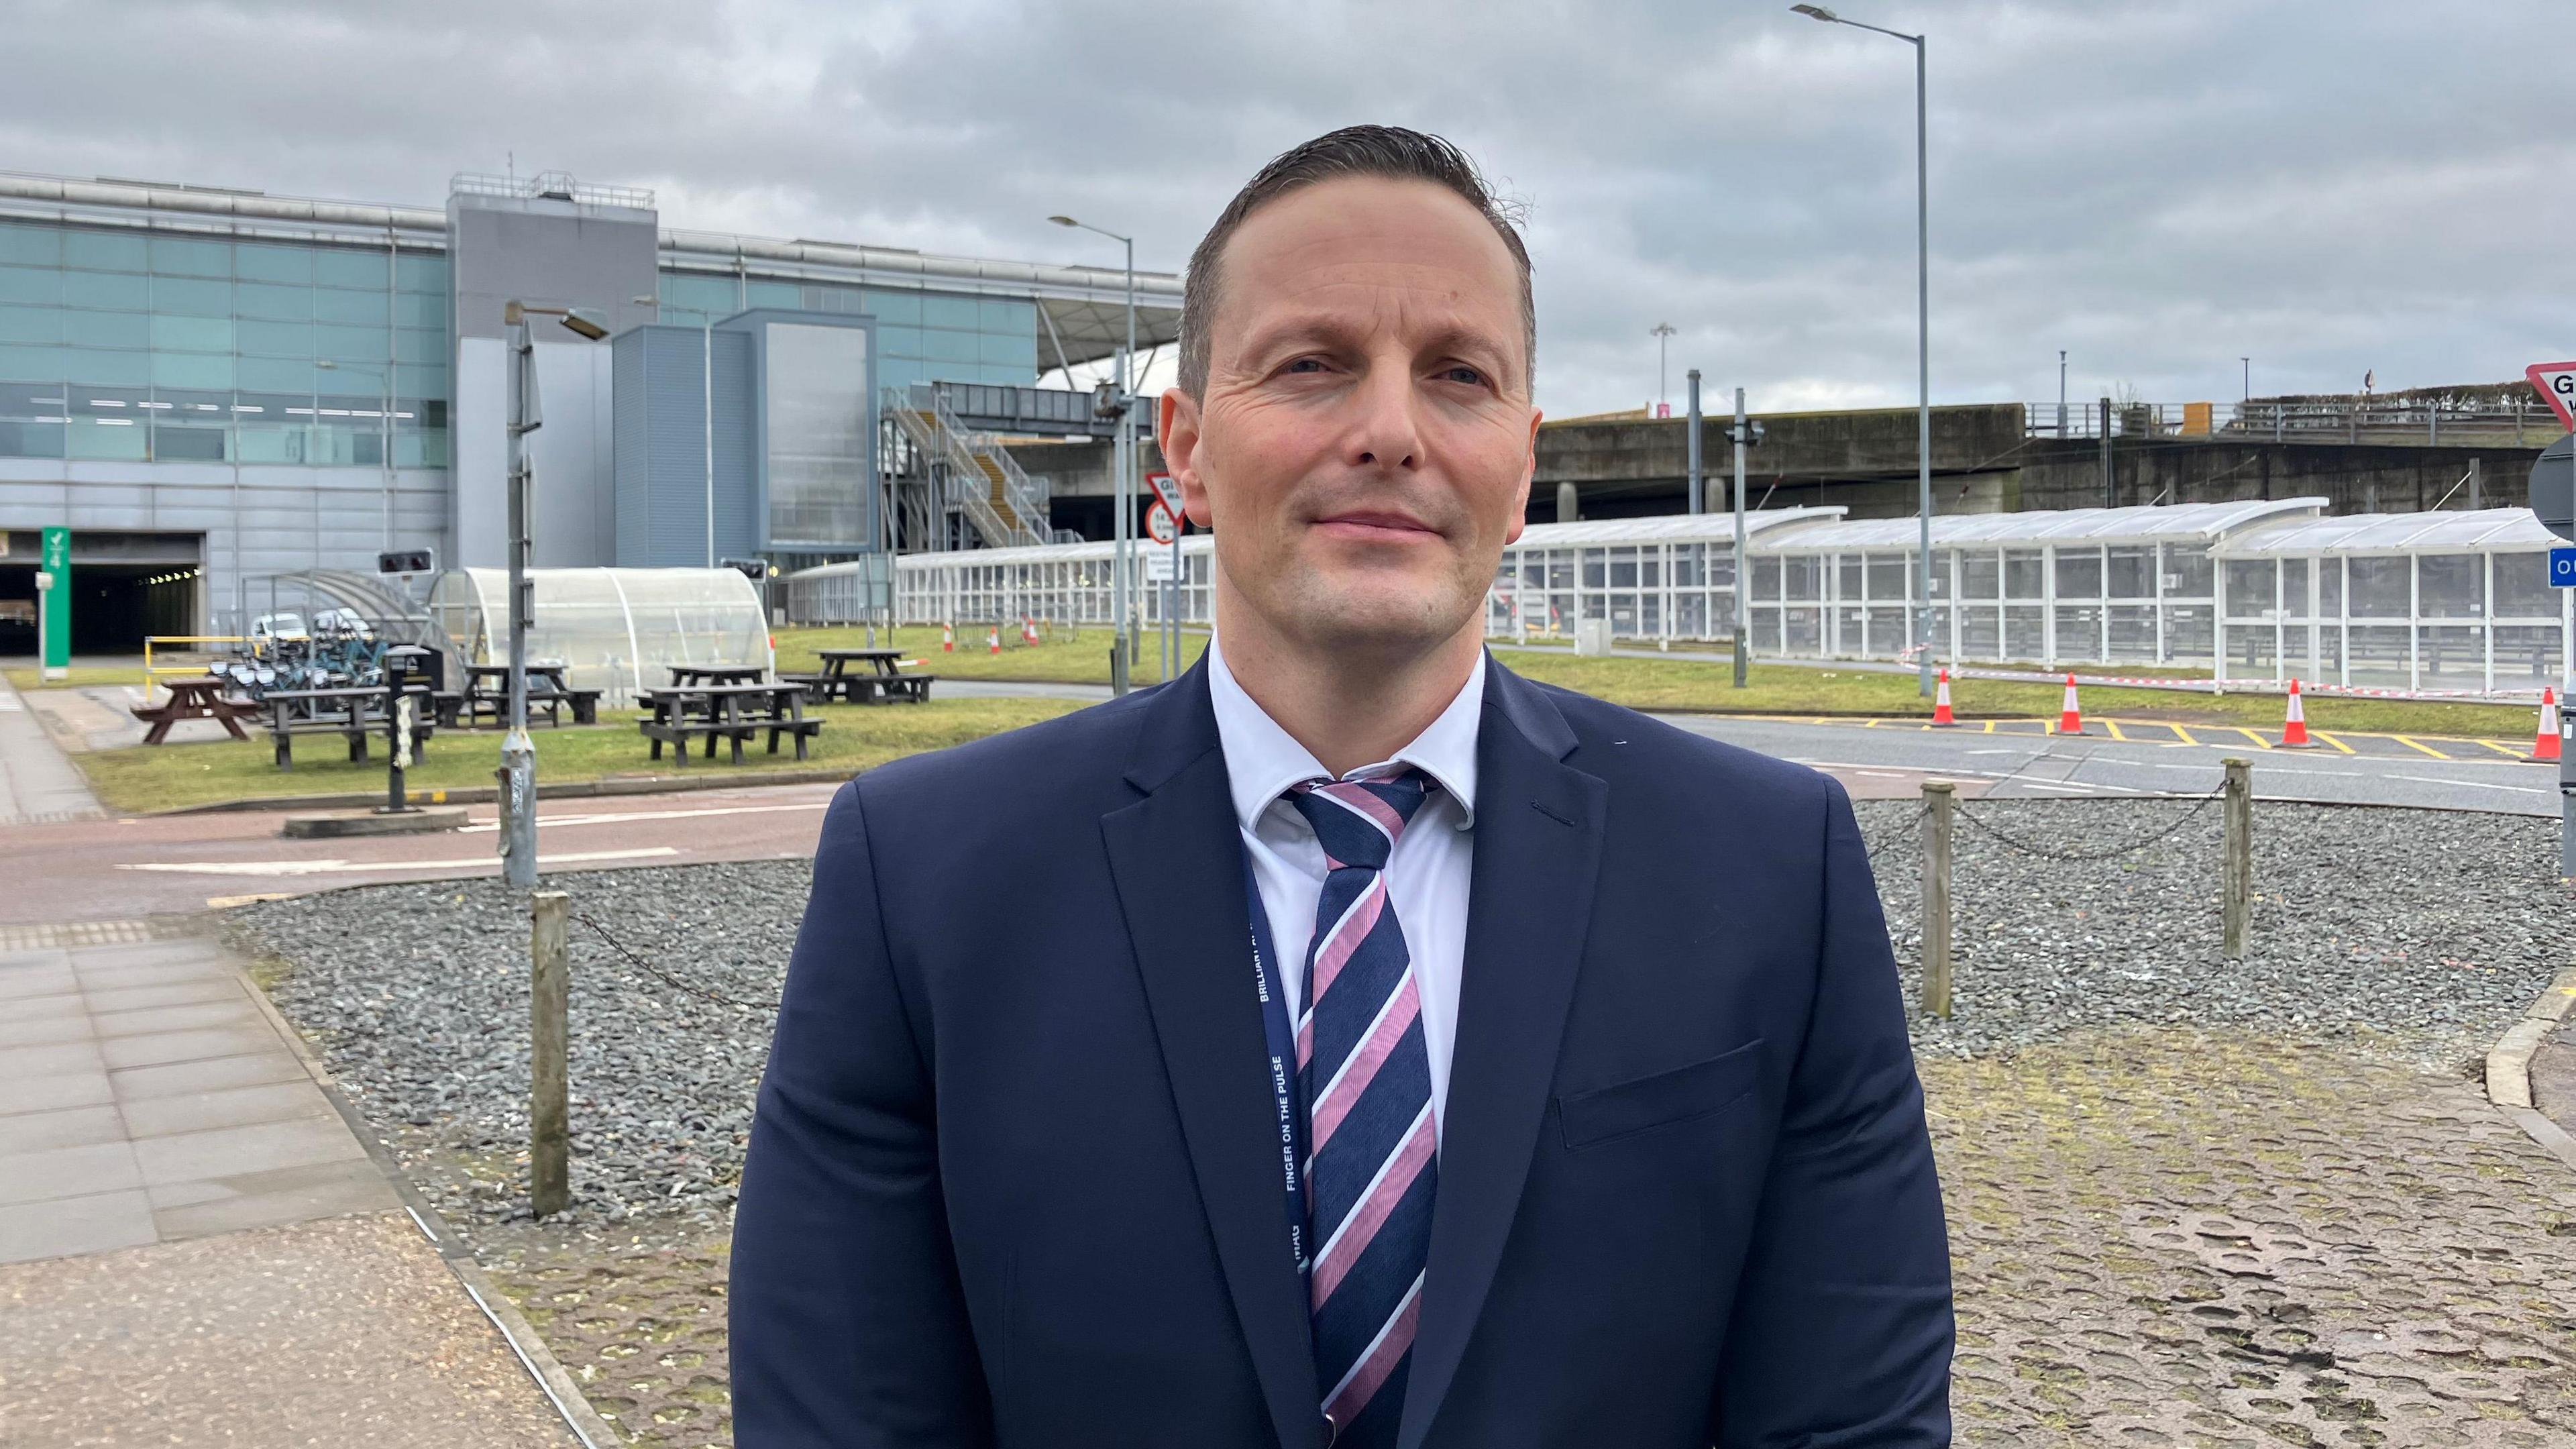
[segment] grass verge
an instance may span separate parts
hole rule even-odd
[[[46,689],[61,689],[99,686],[142,685],[143,675],[140,667],[121,667],[77,665],[69,667],[65,677],[52,680],[42,679],[40,666],[9,666],[0,672],[12,687],[23,693]]]
[[[1643,710],[1778,714],[1813,713],[1928,718],[1933,704],[1917,695],[1914,675],[1789,665],[1754,665],[1745,690],[1732,688],[1731,666],[1724,662],[1624,657],[1584,658],[1553,650],[1502,649],[1497,657],[1519,674]],[[924,671],[955,678],[1107,684],[1109,632],[1097,628],[991,654],[981,631],[960,635],[955,653],[943,653],[938,629],[909,627],[893,630],[890,644],[924,660]],[[2310,695],[2304,704],[2311,729],[2521,740],[2533,732],[2537,714],[2532,706],[2367,699]],[[2279,695],[2206,695],[2174,691],[2088,686],[2080,697],[2088,715],[2278,729],[2285,701]],[[2054,718],[2063,689],[2053,684],[1964,679],[1953,682],[1953,706],[1965,715]],[[863,646],[865,630],[845,627],[779,631],[779,668],[797,672],[818,668],[817,648]],[[1153,682],[1151,639],[1141,653],[1139,683]],[[1184,635],[1185,650],[1194,663],[1207,637]],[[2174,669],[2173,677],[2206,676],[2207,670]]]
[[[366,763],[351,764],[337,735],[315,734],[298,737],[294,770],[277,771],[264,733],[250,740],[135,747],[72,756],[104,803],[121,812],[155,811],[246,798],[381,791],[387,779],[381,740]],[[905,755],[943,748],[1047,719],[1079,707],[1077,701],[1001,698],[936,700],[924,705],[819,707],[809,712],[829,721],[812,740],[807,761],[796,761],[789,741],[775,757],[764,753],[765,739],[750,746],[738,768],[722,748],[714,761],[696,756],[686,770],[690,776],[752,779],[779,771],[827,769],[855,773]],[[667,755],[658,764],[647,759],[648,742],[635,730],[633,711],[603,711],[600,727],[534,730],[539,784],[679,773]],[[413,791],[493,784],[501,737],[497,732],[440,731],[427,742],[425,762],[406,773]]]

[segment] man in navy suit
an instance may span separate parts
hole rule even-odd
[[[735,1229],[731,1308],[735,1430],[740,1445],[1496,1449],[1512,1446],[1921,1446],[1947,1443],[1952,1312],[1942,1208],[1886,930],[1848,798],[1831,779],[1513,675],[1483,650],[1484,599],[1504,544],[1519,534],[1535,460],[1529,261],[1509,218],[1449,142],[1396,128],[1350,127],[1272,161],[1220,216],[1189,267],[1180,384],[1161,399],[1160,439],[1193,520],[1215,533],[1215,640],[1201,664],[1171,684],[1002,737],[873,770],[843,790],[828,816],[754,1127]]]

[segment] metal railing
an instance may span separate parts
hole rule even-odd
[[[911,445],[919,466],[944,468],[947,477],[941,503],[960,510],[990,547],[1039,546],[1048,542],[1046,503],[1015,462],[997,443],[962,428],[934,393],[929,411],[911,405],[914,400],[898,393],[887,400],[902,435]]]
[[[651,189],[581,183],[568,172],[546,171],[523,177],[463,171],[452,175],[449,193],[523,199],[554,199],[589,205],[653,209],[656,197]]]
[[[2374,398],[2259,399],[2235,404],[2113,402],[2107,410],[2107,428],[2113,438],[2328,443],[2466,444],[2540,446],[2563,432],[2546,404],[2529,398]],[[2035,438],[2100,439],[2106,427],[2105,409],[2099,400],[2025,403],[2025,436]]]

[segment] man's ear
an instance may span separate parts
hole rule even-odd
[[[1529,499],[1534,480],[1537,441],[1543,413],[1533,407],[1530,421],[1529,450],[1518,495],[1517,504],[1507,531],[1505,545],[1517,542],[1521,538],[1526,527]]]
[[[1158,402],[1157,433],[1166,468],[1180,485],[1185,515],[1202,529],[1214,530],[1213,509],[1196,452],[1201,441],[1199,401],[1179,387],[1165,389]]]

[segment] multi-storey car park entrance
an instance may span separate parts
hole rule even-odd
[[[73,654],[140,654],[145,637],[194,634],[204,616],[202,566],[205,535],[190,533],[126,532],[75,529],[70,536]],[[0,550],[0,656],[33,656],[37,649],[35,576],[41,535],[32,529],[5,530],[5,550]]]

